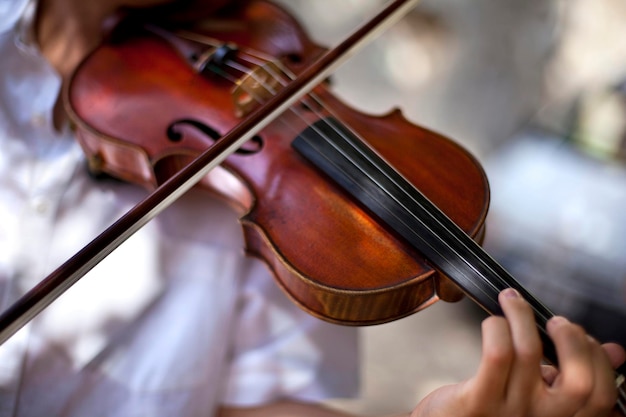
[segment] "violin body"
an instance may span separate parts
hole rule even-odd
[[[482,239],[489,198],[487,179],[480,165],[466,150],[445,137],[407,121],[398,109],[381,116],[366,115],[346,105],[323,84],[277,119],[205,177],[198,185],[229,201],[240,214],[247,252],[266,261],[278,282],[293,301],[312,314],[329,321],[352,325],[377,324],[409,315],[439,300],[457,301],[464,293],[416,250],[293,149],[292,142],[306,128],[328,117],[339,120],[373,149],[469,235],[478,241]],[[310,41],[298,23],[283,10],[265,1],[255,1],[214,21],[210,21],[193,28],[193,33],[219,41],[221,46],[210,48],[195,40],[174,41],[148,30],[121,31],[91,54],[78,69],[65,90],[65,106],[93,169],[148,188],[156,188],[236,125],[262,100],[268,89],[257,90],[255,83],[281,68],[296,75],[325,51]],[[206,51],[212,53],[211,65],[218,67],[216,71],[199,70],[193,63]],[[276,61],[244,62],[243,56],[250,55],[273,57]],[[268,78],[270,89],[281,88],[282,83]]]

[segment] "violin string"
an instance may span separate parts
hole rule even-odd
[[[173,35],[186,40],[194,42],[201,45],[206,45],[215,48],[217,48],[225,44],[224,42],[211,37],[203,35],[199,33],[182,29],[178,29],[172,33]],[[149,29],[167,38],[170,32],[162,30],[160,27],[152,25],[146,25]]]
[[[620,386],[618,386],[618,397],[616,402],[616,406],[622,414],[622,415],[626,416],[626,394],[623,388],[620,384]],[[621,379],[622,378],[624,377],[620,375]]]
[[[622,375],[619,375],[616,381],[617,388],[618,394],[618,398],[617,403],[620,409],[624,416],[626,416],[626,390],[624,387],[626,383],[626,376]]]

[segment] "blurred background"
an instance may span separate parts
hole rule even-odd
[[[492,195],[485,248],[551,309],[580,323],[600,339],[626,342],[626,51],[626,2],[619,0],[423,0],[413,12],[338,70],[333,77],[336,94],[359,110],[382,114],[397,106],[412,121],[449,136],[470,150],[484,166],[490,181]],[[335,406],[370,416],[408,411],[433,388],[472,376],[480,357],[480,322],[485,314],[467,300],[454,304],[439,303],[418,314],[393,323],[362,329],[363,397],[357,400],[332,401]],[[317,42],[331,47],[385,4],[380,0],[284,0],[280,2],[297,16]]]

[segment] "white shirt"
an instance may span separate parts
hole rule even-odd
[[[285,397],[312,401],[324,398],[355,395],[357,384],[356,330],[328,324],[301,312],[280,292],[262,262],[244,257],[242,234],[234,211],[200,191],[191,191],[137,233],[0,348],[0,416],[178,416],[211,416],[218,405],[255,405]],[[147,194],[143,189],[111,180],[93,180],[87,173],[82,153],[68,129],[59,134],[51,128],[51,113],[61,82],[36,49],[20,40],[25,33],[15,28],[28,0],[0,0],[0,309],[4,309],[103,230]]]

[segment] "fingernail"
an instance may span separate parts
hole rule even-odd
[[[559,316],[554,316],[549,320],[552,324],[553,325],[559,325],[564,324],[569,322],[565,317]]]
[[[509,298],[519,298],[520,296],[519,292],[516,290],[512,288],[508,288],[504,290],[503,289],[502,293],[504,297]]]

